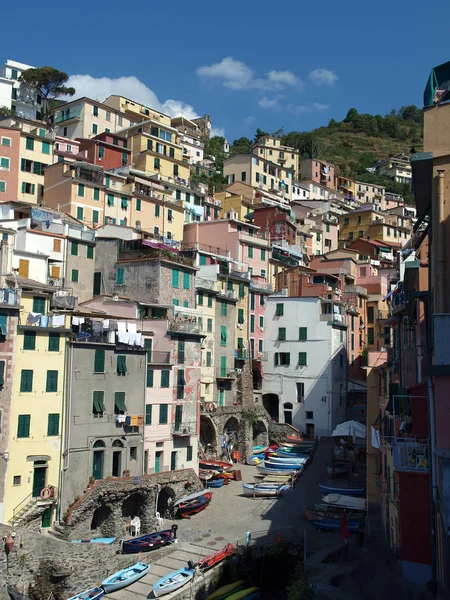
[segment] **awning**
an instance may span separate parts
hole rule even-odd
[[[116,392],[115,395],[114,399],[115,403],[115,407],[118,411],[123,413],[126,412],[125,397],[125,393],[123,392]]]
[[[450,89],[450,62],[447,62],[431,69],[424,93],[424,97],[423,99],[425,107],[434,105],[444,101],[448,98]]]
[[[95,412],[96,412],[100,413],[105,412],[105,408],[103,396],[103,393],[98,393],[94,392],[93,395],[93,403]]]
[[[366,438],[366,429],[365,425],[355,421],[348,421],[338,425],[332,433],[332,437],[350,437],[354,436],[362,438]]]

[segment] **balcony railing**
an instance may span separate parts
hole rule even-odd
[[[168,330],[174,332],[190,334],[194,334],[195,333],[199,334],[202,332],[202,328],[200,324],[196,322],[188,320],[171,320],[168,324]]]
[[[197,434],[197,421],[183,422],[179,422],[175,421],[177,422],[172,423],[171,429],[172,435],[177,436],[193,436]]]
[[[422,472],[428,472],[430,468],[429,463],[429,447],[428,443],[419,443],[414,441],[400,440],[397,438],[393,443],[393,448],[394,452],[393,457],[394,461],[394,465],[397,469]]]
[[[247,349],[241,348],[239,348],[234,350],[234,355],[235,359],[240,360],[246,360],[248,357],[248,353]]]
[[[0,305],[20,306],[20,295],[19,290],[11,289],[5,288],[7,289],[0,289]]]
[[[171,353],[170,352],[158,351],[150,351],[149,355],[147,360],[148,364],[170,364]]]
[[[51,285],[57,288],[61,288],[64,287],[64,279],[60,277],[54,277],[49,275],[47,278],[47,281],[48,285]]]

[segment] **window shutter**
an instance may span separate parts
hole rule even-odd
[[[117,358],[117,375],[121,375],[123,376],[125,375],[127,371],[126,362],[126,356],[124,355],[118,355]]]
[[[30,415],[19,415],[18,420],[18,426],[17,437],[29,437],[30,433]]]
[[[57,392],[58,382],[58,371],[54,370],[48,370],[47,372],[46,387],[46,392]]]
[[[115,414],[122,414],[126,412],[125,396],[125,392],[115,392],[114,396],[114,400],[115,404],[114,411]]]
[[[243,283],[240,283],[239,286],[239,297],[244,298],[245,296],[245,287]]]
[[[154,370],[152,369],[147,369],[147,376],[146,387],[150,387],[149,388],[153,387],[154,379]]]
[[[33,380],[33,371],[31,370],[22,370],[21,372],[21,376],[20,391],[23,392],[32,392]]]
[[[59,434],[59,425],[60,415],[56,413],[54,414],[49,414],[48,417],[48,423],[47,436],[58,436]]]
[[[161,388],[169,388],[170,372],[169,370],[162,370],[161,373]]]
[[[104,400],[104,391],[94,391],[93,394],[93,412],[95,416],[102,416],[104,411],[105,411]]]
[[[7,335],[8,330],[8,326],[7,319],[8,319],[7,315],[1,314],[0,315],[0,335],[5,336]]]
[[[279,353],[275,353],[274,358],[274,365],[277,366],[279,365]]]
[[[183,285],[184,289],[189,290],[190,288],[190,274],[186,272],[184,272],[183,275]]]
[[[159,420],[160,424],[167,424],[168,420],[168,405],[166,404],[161,404],[160,407],[160,416]]]
[[[179,287],[179,271],[175,269],[173,269],[172,272],[172,287],[177,288]]]
[[[1,361],[0,362],[0,386],[3,386],[5,381],[5,361],[3,360]]]
[[[105,350],[101,349],[96,349],[95,351],[94,366],[94,372],[97,373],[104,373],[105,371]]]
[[[151,425],[152,423],[152,406],[151,404],[147,404],[146,406],[145,417],[145,424],[147,425]]]

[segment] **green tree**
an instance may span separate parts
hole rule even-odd
[[[65,86],[69,78],[67,74],[52,67],[48,66],[30,69],[23,71],[18,81],[23,83],[36,92],[41,97],[41,117],[43,121],[49,122],[52,110],[55,106],[56,99],[61,96],[73,96],[75,93],[75,88]]]
[[[254,138],[254,143],[256,143],[261,138],[270,135],[269,133],[257,128]]]
[[[4,118],[10,116],[14,114],[12,110],[5,106],[0,106],[0,118]]]
[[[233,142],[230,148],[230,154],[247,154],[251,153],[251,147],[252,143],[251,140],[246,137],[241,137]]]
[[[344,122],[349,123],[355,123],[355,122],[359,116],[359,115],[358,111],[354,108],[350,108],[345,119],[344,118]]]

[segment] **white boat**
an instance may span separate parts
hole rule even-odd
[[[330,505],[353,510],[358,510],[362,511],[366,510],[366,500],[362,498],[340,494],[329,494],[323,497],[322,502]]]
[[[260,466],[262,465],[257,465],[257,469],[261,474],[268,475],[287,475],[289,476],[297,473],[297,467],[294,467],[290,469],[278,469],[274,466],[270,467]]]
[[[191,500],[193,500],[205,494],[205,490],[201,490],[203,491],[196,492],[187,496],[182,498],[176,502],[175,501],[174,506],[178,506],[179,504],[187,502]]]
[[[290,489],[290,486],[282,485],[275,485],[254,484],[248,483],[243,485],[243,492],[245,496],[256,497],[278,497],[281,493]]]
[[[298,464],[303,464],[308,461],[306,457],[289,457],[271,456],[270,459],[271,461],[276,463],[278,462],[283,464],[287,463]]]

